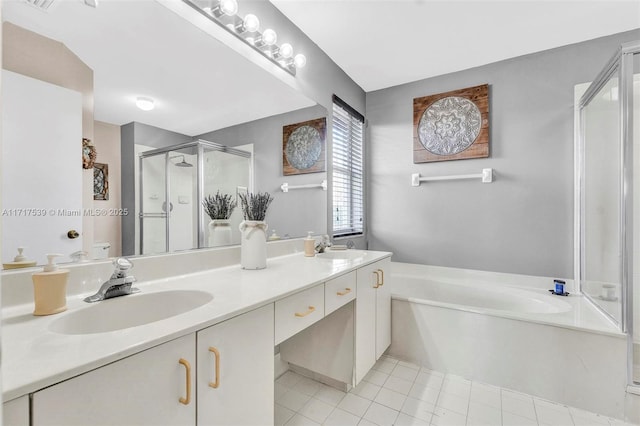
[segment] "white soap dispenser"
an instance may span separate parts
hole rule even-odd
[[[67,310],[66,301],[66,287],[69,270],[65,269],[58,269],[58,265],[55,262],[55,258],[63,255],[59,254],[47,254],[48,263],[44,267],[42,272],[34,273],[32,277],[34,288],[34,298],[35,308],[33,314],[37,316],[56,314]]]
[[[18,255],[14,258],[13,262],[3,263],[3,269],[13,269],[31,267],[36,266],[36,261],[27,259],[27,258],[23,253],[25,247],[17,247]]]
[[[312,235],[314,231],[308,231],[308,235],[304,240],[304,253],[306,257],[314,257],[315,255],[315,240]]]

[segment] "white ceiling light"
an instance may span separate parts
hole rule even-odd
[[[145,97],[137,97],[136,100],[136,106],[140,109],[145,111],[149,111],[154,109],[155,108],[155,104],[153,99]]]
[[[294,64],[296,68],[303,68],[306,64],[306,60],[307,62],[305,55],[301,54],[297,54],[294,58]]]
[[[283,43],[280,47],[279,51],[279,55],[283,57],[284,58],[289,58],[293,56],[293,47],[288,43]]]
[[[238,11],[238,4],[236,0],[221,0],[219,4],[219,8],[222,13],[228,16],[234,16]]]
[[[271,29],[267,29],[263,32],[262,37],[262,41],[265,45],[270,46],[276,44],[277,40],[277,33],[273,30]]]
[[[260,26],[260,22],[257,16],[252,14],[247,14],[244,19],[244,24],[243,22],[244,29],[245,31],[250,32],[254,32],[258,31]]]

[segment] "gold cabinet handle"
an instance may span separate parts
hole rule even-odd
[[[380,286],[384,285],[384,271],[381,269],[376,270],[380,272],[381,280],[379,284]]]
[[[209,382],[209,386],[213,388],[218,388],[220,384],[220,354],[218,350],[214,347],[209,347],[209,351],[214,354],[215,358],[215,382]]]
[[[380,269],[377,270],[372,272],[376,275],[376,284],[372,287],[376,289],[380,287],[383,284],[380,284]]]
[[[302,313],[296,312],[295,315],[297,317],[305,317],[315,311],[316,308],[313,306],[308,306],[308,310],[306,312]]]
[[[339,290],[337,293],[338,296],[343,296],[350,293],[351,292],[351,288],[346,288],[345,291],[340,292]]]
[[[182,358],[179,361],[179,363],[185,366],[186,372],[186,398],[180,397],[179,402],[185,405],[189,405],[191,398],[191,367],[189,362]]]

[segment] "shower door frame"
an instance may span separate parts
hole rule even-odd
[[[585,131],[584,124],[584,109],[617,72],[618,80],[618,98],[620,141],[620,169],[619,231],[621,260],[620,264],[621,302],[621,313],[620,330],[627,335],[628,346],[627,355],[627,384],[634,387],[633,373],[633,207],[633,56],[640,53],[640,40],[622,44],[588,88],[579,101],[580,123],[578,127],[577,154],[578,163],[577,174],[578,203],[579,208],[576,219],[579,235],[576,259],[578,263],[575,267],[575,274],[580,286],[580,292],[591,301],[596,308],[612,320],[614,318],[600,307],[587,292],[582,291],[585,239],[584,219],[585,215],[584,192],[585,177],[584,144]]]
[[[165,194],[166,210],[164,218],[165,220],[165,252],[169,254],[170,234],[170,219],[171,217],[170,200],[171,193],[170,188],[170,160],[169,156],[170,152],[196,147],[196,171],[197,199],[201,201],[204,197],[204,152],[206,147],[209,151],[218,151],[246,158],[252,160],[252,153],[213,142],[202,139],[192,141],[156,149],[146,151],[139,154],[138,183],[139,181],[139,211],[138,215],[139,221],[140,249],[140,254],[144,254],[144,219],[152,216],[145,216],[143,212],[143,160],[146,158],[164,154],[165,156]],[[197,248],[205,248],[205,221],[203,208],[198,205],[197,212]],[[249,167],[249,177],[250,187],[253,187],[253,164],[250,160]]]

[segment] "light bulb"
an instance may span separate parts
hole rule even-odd
[[[255,32],[259,30],[260,24],[259,20],[257,16],[252,14],[247,14],[244,19],[244,29],[249,32]]]
[[[301,54],[297,54],[294,58],[294,64],[296,68],[303,68],[306,64],[306,59],[305,55]]]
[[[137,97],[136,102],[136,106],[140,109],[145,111],[149,111],[154,109],[155,105],[154,104],[154,100],[150,98],[142,97]]]
[[[274,45],[277,41],[277,35],[275,31],[271,29],[267,29],[263,32],[262,37],[263,43],[269,46]]]
[[[283,58],[289,58],[293,56],[293,47],[288,43],[284,43],[280,46],[279,53]]]
[[[232,16],[236,14],[238,10],[238,5],[236,0],[221,0],[219,4],[220,11],[226,15],[228,16]]]

